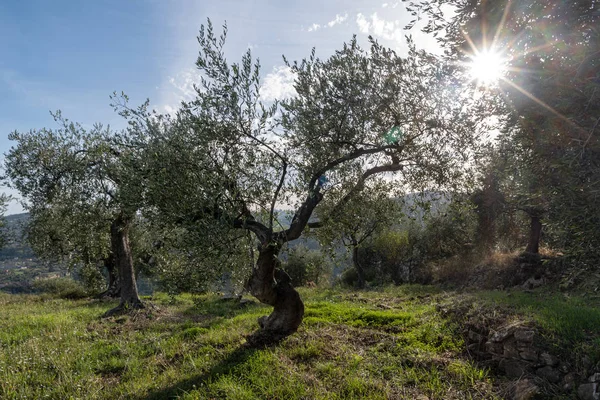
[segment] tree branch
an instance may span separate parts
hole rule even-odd
[[[283,168],[279,183],[274,194],[273,200],[272,200],[270,212],[269,228],[272,232],[273,226],[274,210],[278,196],[284,183],[285,178],[287,173],[287,163],[284,159],[283,162]]]
[[[390,149],[397,149],[402,150],[403,146],[399,146],[397,143],[392,143],[392,144],[365,149],[366,148],[359,149],[339,158],[328,163],[323,167],[314,173],[309,183],[309,192],[311,192],[315,189],[315,185],[320,176],[324,175],[327,171],[345,162],[353,160],[358,158],[364,155],[373,154],[384,151]]]

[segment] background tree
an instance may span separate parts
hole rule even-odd
[[[464,93],[457,78],[447,75],[444,65],[431,56],[412,48],[408,57],[404,58],[372,41],[369,51],[362,50],[354,39],[326,60],[319,60],[314,53],[304,61],[288,64],[296,77],[295,87],[297,94],[290,100],[267,107],[260,103],[259,65],[247,51],[240,64],[229,64],[224,57],[225,33],[217,38],[210,23],[199,34],[200,52],[197,65],[203,77],[197,88],[195,100],[183,104],[173,124],[165,131],[163,140],[157,140],[150,196],[163,217],[175,221],[197,221],[215,239],[215,232],[236,229],[251,231],[258,243],[257,260],[246,288],[262,302],[274,306],[274,312],[258,321],[264,330],[277,335],[295,331],[302,320],[304,307],[288,276],[279,267],[277,256],[285,243],[300,237],[321,200],[329,194],[322,183],[326,176],[332,187],[346,188],[335,209],[344,205],[374,177],[382,174],[399,173],[400,185],[417,188],[441,186],[459,177],[470,157],[478,129],[469,118],[468,108],[476,106],[471,97]],[[280,228],[276,220],[277,204],[287,204],[296,211],[288,227]],[[328,219],[327,215],[319,213],[319,218]]]
[[[8,137],[18,143],[6,155],[5,165],[11,186],[15,187],[26,201],[26,209],[36,218],[52,218],[50,209],[60,213],[80,230],[76,223],[83,217],[95,216],[99,219],[92,227],[105,224],[110,238],[110,249],[118,269],[121,289],[121,303],[111,313],[125,309],[144,307],[138,296],[135,278],[129,236],[130,228],[143,200],[141,147],[134,141],[138,139],[126,132],[117,133],[98,125],[89,130],[67,120],[58,113],[54,117],[61,127],[55,130],[43,129],[25,133],[13,132]],[[77,232],[70,232],[62,239],[75,236]],[[81,253],[91,249],[80,248]],[[97,245],[102,246],[100,240]]]
[[[508,59],[508,70],[497,91],[505,97],[505,136],[516,145],[512,147],[520,157],[522,176],[532,177],[522,187],[531,191],[521,195],[521,202],[527,205],[524,209],[530,216],[532,229],[527,250],[535,250],[539,245],[542,214],[546,215],[552,241],[573,254],[596,257],[599,214],[597,205],[600,165],[600,139],[599,133],[600,111],[600,33],[597,27],[600,21],[598,0],[578,0],[566,2],[534,0],[516,2],[506,1],[424,1],[407,1],[415,15],[421,12],[431,17],[425,30],[432,32],[446,31],[446,36],[440,38],[453,59],[462,61],[475,52],[499,52]],[[454,5],[456,13],[449,20],[445,19],[440,5]]]
[[[401,199],[390,198],[390,193],[394,192],[392,184],[381,179],[373,182],[340,207],[335,208],[341,200],[340,195],[344,195],[346,191],[335,188],[330,189],[329,196],[320,204],[319,212],[328,216],[326,223],[316,228],[316,235],[322,246],[329,246],[340,242],[350,252],[353,267],[357,275],[356,284],[358,288],[364,288],[366,283],[365,273],[363,269],[359,255],[360,248],[371,238],[400,220],[401,214]]]
[[[71,271],[82,270],[87,271],[88,275],[95,271],[97,275],[101,273],[99,266],[100,262],[108,274],[108,286],[102,296],[113,297],[118,297],[120,290],[118,283],[118,276],[110,248],[110,239],[109,232],[110,222],[101,214],[97,214],[103,210],[89,208],[83,209],[74,209],[71,203],[61,204],[57,197],[51,206],[30,209],[29,219],[24,231],[26,240],[38,258],[49,262],[66,265]],[[93,287],[88,287],[93,292],[99,288]]]
[[[296,286],[313,285],[319,285],[327,274],[331,272],[331,260],[327,257],[325,253],[319,250],[310,249],[303,244],[287,249],[285,261],[282,263],[282,267],[290,277],[292,285]]]

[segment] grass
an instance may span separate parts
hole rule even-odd
[[[183,295],[173,299],[161,294],[151,300],[157,307],[134,315],[100,319],[100,315],[115,304],[88,300],[66,300],[30,295],[0,295],[0,390],[1,399],[45,398],[54,399],[160,399],[171,398],[194,399],[282,399],[421,398],[440,399],[494,398],[492,380],[487,371],[461,357],[463,344],[452,322],[441,317],[434,307],[437,291],[433,288],[410,286],[359,292],[307,289],[301,291],[306,304],[305,322],[299,332],[273,347],[254,349],[244,345],[246,336],[255,330],[257,317],[269,313],[269,308],[254,303],[240,308],[236,303],[220,301],[215,295],[197,296]]]
[[[364,291],[300,289],[306,305],[305,321],[298,332],[276,346],[258,349],[245,345],[245,337],[255,331],[257,317],[267,314],[271,309],[255,303],[244,306],[221,300],[215,295],[170,297],[158,294],[150,301],[157,306],[132,315],[100,319],[101,315],[115,304],[88,300],[66,300],[34,295],[0,295],[0,399],[163,399],[170,398],[193,399],[486,399],[501,398],[497,378],[465,357],[460,329],[438,305],[464,296],[425,286],[403,286]],[[528,293],[478,292],[468,295],[473,300],[502,306],[540,326],[550,343],[600,358],[596,327],[600,325],[600,311],[580,298],[566,298],[562,295],[547,295],[541,292]]]

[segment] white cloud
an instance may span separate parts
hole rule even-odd
[[[384,8],[388,7],[388,3],[383,3],[382,6],[382,8]]]
[[[332,27],[338,24],[340,24],[348,19],[348,14],[346,13],[342,16],[343,15],[336,14],[335,19],[327,23],[327,26],[331,28]]]
[[[366,18],[360,13],[358,13],[356,21],[358,26],[361,33],[368,34],[369,34],[369,27],[370,25]]]
[[[277,66],[273,68],[272,72],[266,75],[263,80],[260,90],[260,99],[263,101],[272,101],[276,99],[281,100],[294,96],[297,93],[294,87],[295,75],[288,66]]]
[[[174,76],[169,76],[167,82],[167,87],[163,89],[163,104],[159,107],[158,111],[165,112],[171,114],[175,112],[179,107],[181,101],[190,101],[194,99],[196,95],[196,91],[193,85],[200,82],[200,72],[195,68],[187,68],[182,70]]]
[[[332,28],[336,25],[338,25],[344,22],[348,19],[348,13],[344,13],[343,15],[339,14],[336,14],[334,19],[322,25],[315,23],[314,23],[306,30],[309,32],[313,32],[322,29]]]
[[[320,29],[321,27],[321,25],[315,23],[308,28],[308,32],[316,31]]]
[[[403,42],[404,38],[404,34],[402,24],[398,21],[386,21],[380,18],[377,13],[373,13],[370,17],[366,17],[360,13],[357,15],[356,22],[361,33],[368,34],[386,39],[387,40],[394,40],[398,42]]]

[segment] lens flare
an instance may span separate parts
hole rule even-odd
[[[470,74],[473,80],[475,80],[480,84],[486,86],[490,86],[498,82],[504,75],[506,71],[506,60],[499,53],[492,51],[482,51],[472,56],[469,64]]]

